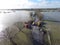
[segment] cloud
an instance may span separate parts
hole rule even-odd
[[[26,8],[31,8],[32,5],[36,5],[34,4],[36,3],[30,2],[27,0],[0,0],[0,9],[15,9],[19,8],[17,9]]]
[[[0,0],[0,9],[15,9],[28,8],[55,8],[55,7],[59,8],[60,6],[60,2],[58,1],[53,1],[41,0],[37,0],[37,2],[32,1],[28,0]]]
[[[39,3],[35,2],[36,4],[31,5],[31,7],[32,7],[35,8],[33,7],[40,8],[60,8],[60,1],[52,1],[44,0],[40,0],[40,2]]]

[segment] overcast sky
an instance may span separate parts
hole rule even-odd
[[[60,8],[60,0],[0,0],[0,9],[15,9],[28,8]]]

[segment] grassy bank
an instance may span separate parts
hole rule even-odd
[[[46,21],[45,22],[47,23],[46,26],[48,29],[48,31],[49,29],[51,33],[51,37],[52,45],[60,45],[60,23],[58,22]]]

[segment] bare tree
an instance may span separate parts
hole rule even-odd
[[[13,45],[17,45],[13,40],[13,39],[19,31],[19,30],[16,26],[12,26],[7,28],[3,31],[4,35],[3,35],[5,39],[9,40]]]
[[[3,31],[4,35],[3,35],[6,41],[8,40],[9,40],[11,44],[10,45],[32,45],[31,38],[31,31],[27,29],[21,29],[23,28],[22,23],[20,24],[21,23],[16,23],[8,27]],[[6,44],[8,45],[10,44]],[[7,43],[8,42],[6,42],[6,43]]]

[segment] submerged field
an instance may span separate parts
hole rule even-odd
[[[46,25],[47,29],[51,31],[51,37],[52,45],[60,45],[60,22],[57,22],[45,21],[47,24]]]

